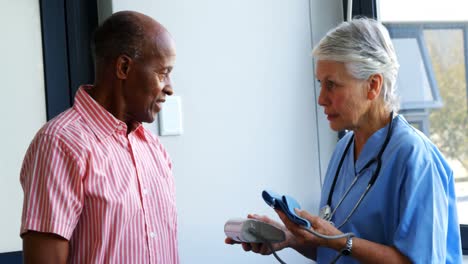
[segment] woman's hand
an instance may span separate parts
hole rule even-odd
[[[286,239],[282,242],[276,243],[272,243],[271,245],[276,252],[286,247],[290,247],[293,243],[294,238],[291,232],[285,228],[285,226],[271,219],[266,216],[262,216],[254,214],[249,214],[247,217],[251,219],[255,219],[272,225],[284,231]],[[226,244],[242,244],[243,249],[246,251],[252,251],[259,254],[264,255],[268,255],[273,253],[268,246],[264,243],[244,243],[238,242],[228,237],[224,240]]]
[[[275,210],[286,227],[294,236],[294,243],[290,246],[305,256],[310,258],[315,259],[316,248],[320,246],[323,247],[331,247],[332,240],[320,238],[312,234],[307,231],[302,227],[291,221],[283,212],[279,210]],[[313,216],[304,210],[296,210],[296,214],[303,218],[307,219],[311,224],[311,229],[321,234],[329,236],[338,235],[343,233],[335,228],[332,224],[325,220],[317,216]]]

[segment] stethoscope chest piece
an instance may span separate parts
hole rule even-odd
[[[331,221],[332,214],[331,207],[328,205],[326,205],[321,208],[319,213],[319,217],[327,221]]]
[[[347,153],[351,146],[355,135],[352,135],[349,140],[348,144],[346,146],[342,155],[335,173],[328,197],[327,204],[320,209],[319,217],[330,222],[337,209],[341,204],[348,194],[356,182],[359,177],[354,177],[353,181],[344,194],[340,200],[336,205],[333,211],[332,211],[330,206],[332,199],[333,194],[337,180]],[[389,142],[392,133],[393,121],[393,111],[390,114],[390,122],[385,139],[383,143],[381,148],[376,157],[369,161],[364,167],[364,169],[368,168],[372,163],[377,163],[377,167],[368,183],[366,188],[355,205],[350,212],[341,225],[337,226],[338,229],[344,225],[348,221],[362,201],[376,180],[380,172],[382,160],[382,156]]]

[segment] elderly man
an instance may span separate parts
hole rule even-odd
[[[25,263],[178,263],[177,232],[177,219],[175,201],[175,192],[171,160],[158,138],[144,128],[141,123],[154,121],[155,115],[160,111],[166,96],[173,94],[170,77],[176,55],[173,41],[167,30],[152,18],[136,12],[125,11],[114,14],[95,30],[92,46],[95,63],[95,85],[83,85],[78,90],[73,107],[64,112],[41,128],[30,145],[23,162],[20,179],[24,192],[24,199],[21,229]]]

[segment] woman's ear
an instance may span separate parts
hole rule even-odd
[[[117,78],[120,79],[127,79],[129,73],[132,65],[133,61],[129,56],[125,55],[120,55],[117,59],[115,65],[115,69]]]
[[[383,75],[379,73],[378,74],[374,74],[369,77],[368,82],[368,88],[367,97],[369,100],[373,100],[379,97],[382,88],[383,82]]]

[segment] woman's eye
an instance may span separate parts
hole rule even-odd
[[[335,84],[332,82],[331,81],[327,81],[325,84],[325,88],[328,90],[330,90],[334,88]]]

